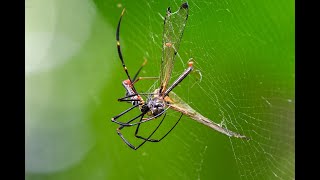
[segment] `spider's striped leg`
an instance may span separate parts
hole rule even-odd
[[[117,28],[116,33],[117,46],[118,52],[119,57],[122,63],[123,68],[129,80],[131,81],[131,79],[126,66],[124,62],[121,50],[120,43],[120,27],[122,18],[125,11],[125,9],[123,9],[123,10],[120,17]]]

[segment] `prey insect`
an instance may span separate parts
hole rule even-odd
[[[249,139],[245,136],[231,131],[203,116],[193,109],[173,92],[171,91],[186,78],[193,70],[193,60],[189,59],[188,64],[188,68],[184,70],[180,76],[170,85],[169,84],[174,63],[175,58],[178,51],[188,17],[189,7],[187,3],[183,3],[176,12],[171,12],[170,6],[167,10],[164,21],[163,38],[161,68],[160,77],[138,77],[138,76],[142,68],[146,63],[146,59],[145,61],[132,79],[131,78],[123,58],[120,46],[120,34],[119,36],[121,22],[125,9],[122,12],[118,24],[116,33],[117,47],[119,57],[122,63],[122,65],[128,79],[124,80],[122,83],[126,91],[125,97],[119,98],[118,101],[123,102],[129,102],[133,105],[126,110],[112,118],[112,122],[116,123],[120,125],[117,129],[117,133],[128,146],[133,149],[136,150],[148,141],[149,142],[159,142],[169,134],[177,125],[183,114],[217,131],[230,137]],[[179,118],[170,130],[159,139],[153,139],[151,138],[158,129],[166,117],[166,111],[169,109],[182,113]],[[160,83],[159,88],[155,89],[152,93],[141,93],[137,92],[135,85],[138,81],[146,79],[160,79]],[[140,126],[143,123],[156,119],[161,116],[163,116],[158,125],[149,136],[145,137],[138,135]],[[135,137],[144,140],[139,145],[135,146],[126,139],[121,132],[122,128],[136,126]],[[140,113],[126,122],[117,121],[120,117],[136,108],[139,108]],[[143,95],[147,96],[146,102],[141,96]],[[136,120],[140,120],[137,122],[133,122]]]

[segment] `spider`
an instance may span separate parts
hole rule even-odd
[[[188,64],[188,68],[184,70],[180,76],[170,85],[168,85],[172,71],[175,57],[178,51],[183,33],[188,17],[188,13],[189,7],[187,3],[183,3],[177,11],[172,13],[170,7],[167,9],[164,21],[163,42],[161,69],[160,75],[160,84],[159,88],[155,89],[153,93],[138,93],[136,90],[134,85],[140,80],[149,79],[159,79],[158,77],[138,77],[141,70],[146,63],[146,58],[132,80],[130,76],[122,55],[121,51],[119,34],[121,22],[125,9],[122,12],[117,26],[116,37],[118,54],[125,72],[128,79],[121,82],[126,91],[125,97],[119,98],[118,101],[123,102],[130,102],[133,106],[117,115],[112,118],[112,122],[116,123],[120,125],[117,129],[117,133],[129,147],[135,150],[139,149],[144,144],[148,141],[151,142],[159,142],[169,134],[176,126],[180,120],[183,114],[219,132],[231,137],[231,136],[239,138],[246,138],[248,137],[230,131],[211,121],[194,110],[177,96],[177,95],[171,91],[186,78],[193,70],[193,58],[189,59]],[[180,117],[169,131],[164,136],[159,139],[151,139],[152,135],[155,133],[162,123],[166,116],[166,112],[169,108],[181,113]],[[164,115],[158,125],[148,137],[143,137],[138,135],[140,124],[147,122]],[[136,126],[135,137],[145,140],[137,146],[135,146],[123,137],[121,130],[125,127],[129,127],[131,126]],[[117,121],[121,116],[138,107],[141,113],[135,117],[124,123]],[[148,95],[146,102],[140,95]],[[139,118],[139,122],[133,123],[131,122]]]

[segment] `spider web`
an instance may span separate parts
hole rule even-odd
[[[276,20],[270,9],[257,6],[254,2],[245,2],[241,1],[233,3],[224,0],[222,1],[188,1],[190,9],[189,17],[176,61],[171,80],[176,79],[187,66],[187,61],[191,56],[195,61],[195,67],[202,73],[202,80],[200,81],[192,75],[174,90],[180,97],[197,111],[215,122],[220,124],[226,128],[250,137],[250,141],[229,138],[227,149],[231,152],[236,167],[231,167],[236,169],[239,179],[294,179],[294,103],[294,68],[293,41],[287,40],[287,32],[282,32],[281,27],[276,21],[285,21],[288,17],[278,9],[285,7],[284,3],[278,3],[274,11],[280,12],[281,20]],[[138,9],[128,10],[128,21],[136,25],[131,27],[132,34],[126,36],[132,42],[138,55],[145,56],[149,61],[144,73],[151,74],[158,74],[160,69],[151,67],[160,67],[160,63],[163,17],[168,6],[174,11],[181,5],[182,1],[175,0],[167,2],[144,1]],[[205,131],[203,125],[198,125],[191,132],[180,125],[181,131],[187,131],[193,140],[184,141],[185,156],[190,158],[195,168],[195,172],[200,180],[208,158],[210,149],[216,148],[207,139],[216,138],[223,135],[212,133],[212,129]],[[189,149],[194,140],[200,145],[200,151],[197,155]],[[259,25],[253,25],[252,19],[253,14],[262,19],[264,23]],[[172,162],[167,165],[172,169],[177,169],[178,163]],[[286,23],[293,28],[293,17]],[[155,89],[159,82],[155,82],[149,90]],[[197,156],[200,161],[194,161],[192,156]],[[173,138],[182,139],[176,133]],[[278,43],[284,47],[273,46]],[[139,18],[148,20],[140,22]],[[220,140],[225,141],[226,137]]]

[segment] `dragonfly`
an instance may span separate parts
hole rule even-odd
[[[187,116],[196,121],[212,129],[230,137],[245,139],[250,139],[245,136],[227,129],[221,125],[212,121],[199,113],[191,107],[176,94],[172,90],[184,80],[194,69],[194,62],[192,58],[188,60],[188,68],[184,70],[178,78],[170,85],[170,81],[175,59],[178,52],[185,27],[187,22],[189,11],[189,6],[186,2],[181,4],[180,8],[174,12],[172,12],[169,6],[166,11],[166,15],[164,19],[164,24],[162,44],[162,52],[160,76],[158,77],[138,77],[141,70],[147,61],[146,59],[132,79],[131,78],[122,55],[120,43],[120,26],[125,10],[124,8],[122,12],[118,24],[116,34],[117,46],[118,54],[125,72],[128,79],[121,82],[126,92],[125,97],[119,98],[118,101],[123,102],[128,102],[132,104],[132,106],[114,117],[110,120],[120,126],[117,129],[117,133],[126,144],[131,148],[135,150],[139,149],[143,145],[147,142],[159,142],[167,136],[176,126],[181,119],[183,115]],[[153,134],[157,131],[166,117],[166,112],[170,109],[181,113],[179,118],[175,123],[172,128],[159,139],[152,139]],[[135,85],[138,81],[146,79],[156,79],[160,81],[159,88],[155,89],[152,93],[141,93],[137,92]],[[159,118],[159,117],[163,116],[158,125],[149,136],[145,137],[140,136],[139,133],[140,124]],[[122,128],[136,126],[135,137],[144,140],[139,145],[135,146],[126,139],[121,132]],[[120,122],[118,119],[135,108],[139,109],[140,113],[126,122]],[[147,96],[146,100],[142,99],[142,95]],[[140,120],[137,122],[133,121]]]

